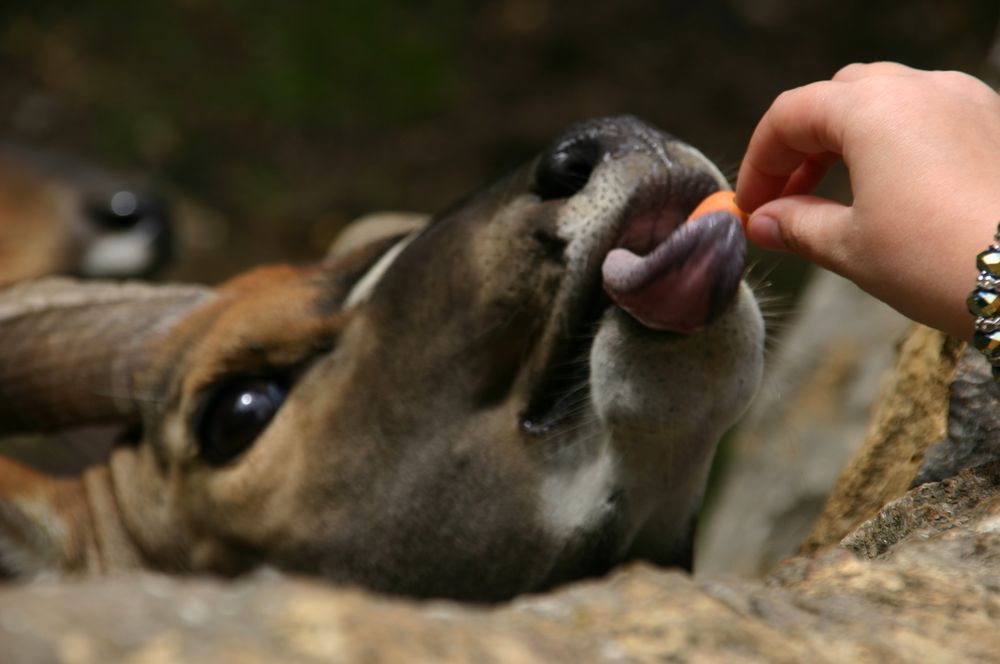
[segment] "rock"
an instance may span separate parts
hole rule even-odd
[[[302,579],[262,574],[236,581],[144,575],[71,583],[44,582],[0,588],[0,649],[6,662],[189,662],[193,661],[454,662],[603,662],[696,661],[700,662],[905,661],[994,661],[1000,642],[995,620],[1000,611],[1000,463],[993,463],[915,490],[866,523],[839,548],[785,562],[765,582],[724,578],[696,578],[639,564],[608,577],[494,607],[388,598]]]
[[[801,551],[806,553],[834,545],[864,521],[873,517],[883,505],[903,495],[912,485],[929,447],[946,436],[950,387],[959,355],[964,345],[940,332],[916,325],[900,346],[900,355],[887,384],[884,395],[876,409],[863,446],[843,470],[809,537],[802,544]]]
[[[729,446],[729,456],[718,481],[719,489],[700,534],[695,569],[703,573],[732,573],[752,578],[764,576],[778,561],[794,553],[815,522],[841,470],[863,442],[874,402],[882,390],[886,374],[896,360],[894,345],[910,325],[905,318],[843,278],[825,271],[817,271],[801,297],[799,310],[778,342],[768,363],[769,373],[752,409]]]
[[[1000,498],[1000,463],[996,462],[961,471],[952,479],[921,485],[898,500],[886,505],[875,518],[865,523],[842,541],[839,545],[870,559],[884,556],[899,544],[908,540],[918,540],[956,528],[985,527],[988,532],[995,528]]]
[[[946,439],[928,448],[913,485],[942,480],[956,474],[962,469],[980,465],[1000,458],[1000,386],[992,379],[990,363],[973,347],[967,347],[958,362],[950,389],[950,400],[948,416],[948,433]]]

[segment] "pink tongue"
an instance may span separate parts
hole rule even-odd
[[[713,320],[732,299],[739,284],[745,263],[745,239],[738,219],[729,213],[714,212],[686,222],[645,257],[641,257],[624,248],[615,248],[607,254],[602,267],[604,289],[615,303],[645,326],[656,330],[689,333],[697,331]]]

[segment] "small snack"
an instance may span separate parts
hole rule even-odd
[[[656,224],[656,216],[651,223],[642,215],[631,221],[639,232],[625,233],[623,242],[606,254],[602,267],[603,289],[614,303],[642,325],[653,330],[690,334],[699,331],[719,317],[733,301],[742,279],[746,262],[746,241],[744,230],[749,216],[736,207],[734,191],[719,191],[705,198],[682,224],[677,225],[677,216],[661,218],[673,223]],[[655,240],[652,247],[634,241],[637,236],[648,236]]]
[[[735,202],[735,192],[731,191],[717,191],[704,199],[689,216],[689,220],[711,212],[723,210],[730,212],[739,218],[745,229],[749,218],[749,214],[740,209]]]

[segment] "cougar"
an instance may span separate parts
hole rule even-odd
[[[744,411],[761,380],[764,327],[753,293],[743,280],[746,243],[738,219],[722,211],[684,222],[700,199],[728,185],[719,170],[695,149],[631,117],[612,117],[575,125],[526,166],[426,221],[412,219],[357,228],[317,265],[258,267],[215,288],[48,279],[21,284],[0,292],[0,433],[44,455],[43,446],[113,427],[118,433],[110,454],[71,476],[48,473],[10,457],[0,460],[0,560],[10,575],[111,573],[134,568],[236,575],[264,565],[391,593],[492,601],[604,572],[628,560],[690,567],[692,534],[717,441]],[[624,292],[629,297],[629,314],[617,305]]]

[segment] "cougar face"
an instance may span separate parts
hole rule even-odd
[[[727,185],[717,169],[698,152],[633,118],[618,117],[577,125],[526,167],[405,235],[378,239],[313,268],[263,268],[150,315],[143,325],[160,329],[143,347],[150,357],[127,373],[141,413],[135,435],[114,449],[107,478],[124,540],[132,543],[138,563],[164,569],[237,573],[263,563],[394,593],[492,601],[605,571],[620,562],[641,557],[663,565],[690,563],[691,531],[717,440],[745,409],[760,379],[764,328],[751,291],[743,283],[743,233],[725,220],[689,231],[675,230],[704,196]],[[604,291],[609,251],[623,247],[638,254],[669,253],[654,269],[681,279],[670,316],[684,320],[683,331],[655,331],[623,311]]]

